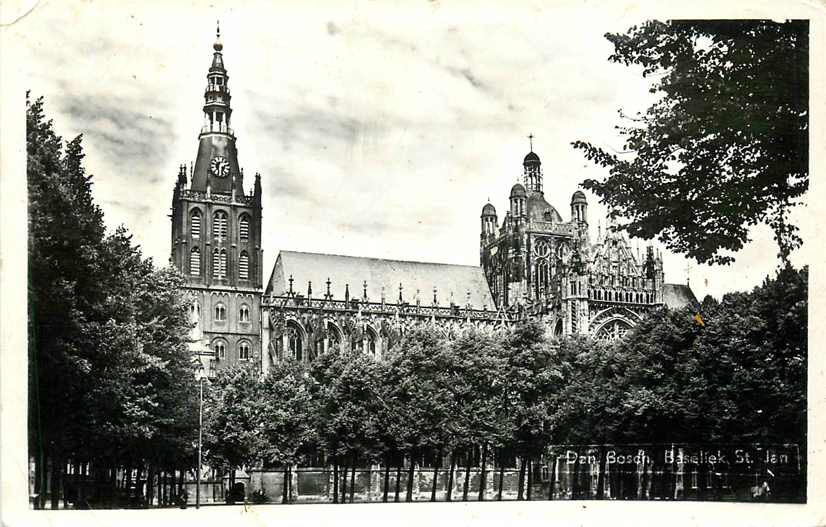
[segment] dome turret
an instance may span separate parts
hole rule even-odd
[[[580,223],[587,223],[587,200],[585,194],[580,190],[578,190],[573,193],[571,201],[571,220]]]
[[[495,207],[490,203],[488,203],[483,207],[481,216],[483,217],[488,216],[496,216],[496,212]]]
[[[521,197],[525,197],[527,194],[525,187],[521,183],[516,183],[512,188],[510,192],[510,198]]]
[[[539,157],[535,152],[531,151],[525,157],[522,165],[537,164],[541,164],[541,161]]]

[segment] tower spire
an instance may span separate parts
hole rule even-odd
[[[216,20],[215,39],[213,46],[213,57],[207,73],[207,82],[203,97],[203,124],[199,137],[199,150],[196,158],[192,179],[192,190],[203,191],[210,186],[212,193],[230,194],[234,191],[239,195],[244,195],[243,179],[237,157],[234,132],[231,127],[232,108],[231,103],[231,94],[228,84],[229,77],[223,60],[220,23]]]
[[[534,136],[531,132],[527,137],[529,138],[530,150],[530,152],[533,152],[533,148],[532,141],[534,137]]]

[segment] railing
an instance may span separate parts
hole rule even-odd
[[[396,315],[405,316],[415,316],[424,318],[435,317],[439,318],[466,319],[485,321],[498,321],[498,312],[487,309],[477,309],[465,306],[448,306],[420,305],[405,303],[372,302],[354,299],[348,301],[322,298],[314,298],[308,299],[300,295],[263,296],[262,305],[269,308],[281,308],[309,310],[338,311],[344,313],[364,312],[390,316]]]
[[[183,199],[190,199],[196,201],[207,201],[217,203],[250,205],[255,197],[252,195],[245,195],[241,193],[236,193],[234,200],[232,194],[216,193],[210,193],[209,197],[205,192],[189,190],[184,190],[180,192]]]
[[[205,124],[201,129],[201,134],[208,133],[225,133],[229,135],[234,136],[234,132],[232,128],[228,126],[225,122],[210,122],[209,124]]]

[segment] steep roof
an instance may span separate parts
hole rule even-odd
[[[326,292],[326,282],[329,277],[331,284],[330,289],[334,299],[343,300],[345,293],[345,284],[349,284],[350,298],[362,299],[363,285],[366,280],[368,301],[380,303],[383,286],[386,302],[397,303],[400,282],[404,301],[413,304],[418,289],[421,305],[432,305],[433,287],[437,288],[437,301],[440,306],[449,306],[451,301],[460,306],[465,306],[469,300],[467,294],[470,290],[470,304],[477,309],[495,307],[486,279],[480,267],[434,263],[417,262],[291,251],[280,251],[266,289],[266,294],[282,295],[289,290],[289,276],[294,277],[293,291],[306,296],[308,281],[312,282],[313,298],[322,298]]]
[[[688,285],[680,284],[667,284],[663,284],[663,300],[666,306],[671,309],[677,309],[686,306],[697,307],[699,304],[696,297]]]
[[[531,192],[528,198],[527,207],[530,221],[547,222],[562,223],[563,221],[561,216],[554,207],[547,202],[542,194],[538,192]],[[548,212],[548,217],[546,218],[545,213]]]

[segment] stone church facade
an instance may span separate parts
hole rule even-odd
[[[413,325],[428,324],[448,338],[470,327],[492,330],[526,318],[538,318],[555,335],[590,334],[598,338],[615,338],[634,326],[648,311],[664,304],[674,307],[697,302],[687,285],[665,284],[661,258],[649,247],[644,258],[634,254],[626,238],[609,230],[590,241],[586,196],[579,190],[572,196],[570,221],[565,221],[544,196],[541,160],[532,150],[523,161],[523,181],[510,189],[509,208],[500,222],[493,204],[485,204],[481,213],[480,266],[466,266],[287,251],[279,253],[265,288],[263,283],[262,220],[262,177],[256,173],[251,191],[247,193],[231,121],[231,95],[222,54],[223,45],[216,41],[204,95],[203,122],[194,166],[180,165],[173,192],[171,216],[171,259],[186,278],[186,287],[193,297],[192,312],[194,349],[210,373],[234,363],[256,363],[264,371],[287,356],[306,361],[333,348],[362,351],[380,357]]]

